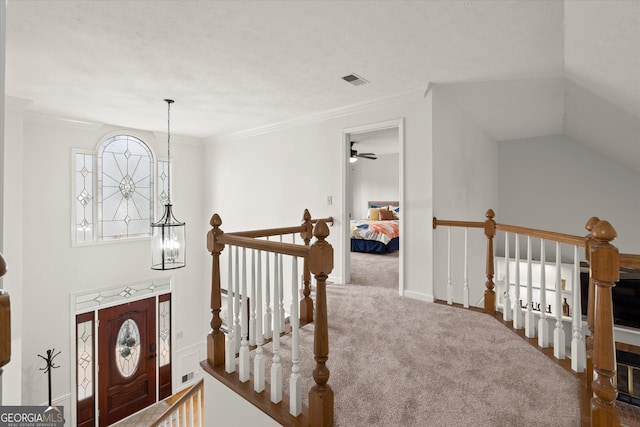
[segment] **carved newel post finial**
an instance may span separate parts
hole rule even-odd
[[[602,220],[592,225],[590,248],[590,260],[591,278],[595,286],[594,293],[594,318],[596,322],[594,325],[592,358],[594,374],[592,383],[593,397],[591,401],[591,426],[607,426],[620,425],[620,418],[619,411],[615,403],[617,392],[615,385],[616,373],[616,367],[612,289],[619,278],[619,270],[620,264],[618,250],[611,242],[618,234],[609,222]]]
[[[212,329],[207,338],[207,357],[208,363],[212,366],[217,366],[224,365],[225,361],[225,336],[221,329],[222,324],[222,320],[220,316],[222,300],[221,293],[220,260],[220,255],[224,248],[224,244],[219,244],[218,239],[225,233],[219,228],[222,223],[220,216],[216,213],[212,217],[210,221],[212,228],[207,234],[207,248],[212,256],[212,273],[211,296],[210,306],[212,314],[212,319],[210,323]]]

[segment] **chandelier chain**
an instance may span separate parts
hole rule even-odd
[[[164,99],[167,103],[168,107],[167,120],[167,137],[168,165],[167,178],[168,182],[167,189],[167,204],[171,204],[171,159],[170,138],[171,140],[170,133],[170,109],[171,105],[174,101],[170,99]]]

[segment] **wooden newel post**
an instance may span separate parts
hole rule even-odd
[[[607,426],[620,426],[619,408],[614,404],[618,393],[615,384],[616,366],[612,294],[612,289],[619,278],[619,260],[618,249],[610,243],[616,236],[616,230],[606,221],[599,221],[593,228],[591,234],[592,238],[590,245],[591,276],[595,285],[594,328],[592,359],[595,373],[592,388],[594,394],[591,403],[591,425],[600,427]]]
[[[593,369],[593,346],[594,324],[595,302],[595,285],[592,277],[590,273],[589,277],[587,309],[587,327],[590,333],[585,337],[586,359],[586,387],[589,393],[592,393]],[[585,227],[588,232],[585,238],[585,257],[591,268],[591,242],[593,238],[591,234],[595,225],[601,220],[596,217],[591,217],[587,222]]]
[[[326,280],[333,267],[333,248],[325,239],[329,234],[329,230],[324,220],[319,220],[314,228],[313,233],[317,240],[311,247],[309,251],[309,267],[316,280],[316,314],[314,336],[314,355],[316,366],[313,372],[313,377],[316,384],[309,390],[309,411],[310,425],[327,427],[333,425],[333,415],[334,397],[332,389],[327,382],[331,373],[325,364],[328,359],[329,348],[326,293]]]
[[[3,371],[2,367],[9,363],[11,359],[11,319],[10,298],[9,294],[0,289],[0,378],[2,375]],[[7,270],[7,264],[5,259],[0,252],[0,278],[6,274]],[[0,397],[3,395],[0,391]],[[0,404],[2,403],[0,399]]]
[[[310,297],[311,291],[310,283],[311,279],[311,275],[309,267],[309,262],[308,258],[304,258],[303,269],[303,296],[300,302],[300,320],[304,323],[309,323],[313,322],[313,301]],[[303,239],[306,246],[309,246],[313,233],[313,225],[311,222],[311,216],[308,210],[304,209],[302,226],[306,229],[300,233],[301,238]]]
[[[211,305],[212,318],[210,325],[212,329],[207,338],[207,359],[210,366],[219,366],[225,364],[225,336],[221,329],[222,323],[220,315],[222,298],[221,299],[220,270],[220,255],[225,246],[216,241],[224,232],[219,228],[222,223],[221,219],[218,214],[214,214],[210,220],[210,224],[213,228],[207,233],[207,248],[212,256],[212,266]]]
[[[485,213],[486,219],[484,225],[484,232],[487,238],[486,269],[487,280],[485,283],[486,288],[484,294],[484,308],[485,312],[494,315],[496,308],[495,292],[494,289],[495,285],[493,281],[494,275],[494,256],[493,241],[496,231],[496,224],[494,220],[495,215],[494,210],[490,209]]]

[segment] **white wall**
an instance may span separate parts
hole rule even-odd
[[[5,96],[5,62],[6,40],[6,1],[0,1],[0,98],[3,102],[0,102],[0,159],[6,158],[4,144],[4,126],[5,108],[4,104]],[[4,183],[5,169],[4,164],[0,171],[0,217],[4,217]],[[0,219],[0,253],[3,252],[3,239],[4,230],[3,221]],[[0,405],[4,404],[4,394],[3,390],[4,379],[0,375]],[[0,289],[3,289],[3,279],[0,277]],[[4,163],[2,160],[0,162]]]
[[[174,345],[177,351],[174,368],[174,388],[179,387],[183,358],[202,360],[205,336],[209,329],[209,284],[206,279],[204,262],[206,223],[201,210],[202,179],[202,148],[200,142],[172,136],[173,189],[172,193],[176,217],[187,223],[187,267],[170,273],[150,270],[150,239],[72,247],[70,235],[71,201],[71,148],[93,149],[105,134],[119,129],[111,126],[74,124],[29,116],[23,124],[17,115],[7,115],[13,121],[6,127],[23,133],[22,158],[16,153],[9,159],[20,174],[16,179],[22,186],[22,227],[17,226],[15,231],[21,240],[23,255],[22,281],[22,316],[13,326],[14,335],[22,336],[21,389],[11,392],[21,394],[22,404],[44,404],[47,400],[47,376],[40,371],[42,360],[36,356],[51,348],[62,351],[56,361],[61,367],[53,371],[53,399],[59,401],[68,399],[72,386],[71,381],[75,363],[74,345],[70,325],[74,313],[70,303],[71,294],[174,275]],[[166,137],[147,132],[137,131],[161,158],[166,151]],[[13,200],[6,200],[8,210],[14,209]],[[12,217],[18,214],[17,210],[8,212]]]
[[[210,426],[217,425],[227,427],[246,427],[250,426],[261,427],[277,427],[281,425],[275,421],[259,409],[222,383],[215,379],[210,374],[205,374],[204,389],[205,402],[204,409],[204,415],[205,425]]]
[[[351,178],[353,182],[352,201],[352,210],[354,219],[366,219],[368,202],[373,200],[384,201],[399,201],[399,154],[393,153],[391,154],[382,154],[377,156],[377,160],[359,159],[356,163],[350,164],[351,172]]]
[[[22,339],[24,331],[14,326],[21,324],[23,311],[24,251],[22,237],[24,209],[23,156],[23,121],[24,109],[29,103],[13,98],[7,98],[5,107],[6,123],[4,135],[5,139],[5,147],[3,159],[3,169],[6,182],[11,184],[5,187],[4,196],[7,202],[2,217],[2,225],[5,231],[3,236],[4,254],[8,264],[8,271],[3,280],[5,290],[10,293],[12,330],[11,343],[11,361],[5,368],[3,379],[3,404],[20,405],[22,398],[21,394],[22,384],[21,378],[22,364]]]
[[[457,104],[447,89],[435,84],[432,89],[433,97],[433,197],[434,215],[439,219],[478,221],[485,221],[485,211],[490,208],[496,209],[498,200],[497,185],[497,171],[498,167],[497,144]],[[446,299],[447,269],[447,230],[443,227],[434,230],[434,295],[439,299]],[[485,262],[484,253],[475,253],[470,250],[469,269],[470,305],[479,305],[485,289]],[[462,260],[464,252],[463,229],[452,229],[453,260]],[[462,265],[452,265],[452,273],[455,291],[454,302],[462,302],[462,286],[463,280]],[[469,248],[486,247],[486,240],[482,229],[469,229]]]
[[[498,144],[499,177],[498,192],[500,201],[496,214],[496,221],[504,223],[524,226],[582,236],[587,233],[584,227],[588,219],[593,216],[608,220],[616,229],[618,236],[613,242],[621,252],[640,253],[640,230],[637,226],[637,219],[640,208],[640,200],[637,196],[637,189],[640,182],[640,173],[604,156],[581,143],[564,136],[550,136],[541,138],[502,142]]]
[[[424,233],[424,218],[431,218],[431,176],[430,172],[431,150],[428,124],[430,112],[430,102],[424,100],[421,93],[402,103],[379,107],[334,117],[321,121],[235,139],[224,139],[206,145],[205,192],[204,202],[210,213],[219,212],[223,222],[222,229],[226,231],[299,224],[305,207],[316,217],[332,216],[336,219],[329,240],[334,248],[334,269],[331,276],[338,281],[342,275],[340,259],[345,255],[342,238],[347,222],[342,216],[342,197],[344,190],[342,180],[344,144],[342,129],[405,117],[405,197],[404,220],[406,228],[417,230],[416,234],[406,236],[406,283],[416,296],[424,295],[431,286],[431,277],[424,274],[425,263],[431,264],[430,233]],[[326,205],[329,194],[333,199],[333,205]]]

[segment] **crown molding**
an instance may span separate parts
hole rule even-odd
[[[104,126],[104,123],[92,122],[85,121],[66,118],[39,113],[26,111],[25,114],[25,120],[33,123],[79,129],[92,130],[98,129]]]
[[[425,88],[419,88],[380,98],[337,108],[318,113],[312,114],[289,120],[275,123],[247,130],[214,136],[204,139],[208,142],[219,142],[230,141],[252,137],[301,126],[320,122],[355,114],[414,101],[418,101],[424,98]]]
[[[188,136],[176,135],[175,136],[172,132],[171,137],[171,143],[174,143],[182,145],[202,146],[203,142],[203,139]],[[152,133],[158,142],[162,142],[167,140],[167,132],[152,131]]]
[[[5,96],[5,107],[7,110],[24,111],[27,107],[33,103],[33,101],[25,99],[7,96]]]

